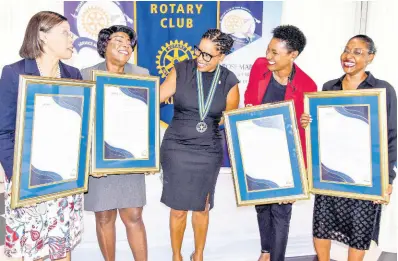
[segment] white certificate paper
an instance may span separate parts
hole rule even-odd
[[[370,129],[368,111],[368,106],[335,106],[331,107],[318,107],[319,133],[319,147],[322,182],[350,183],[354,185],[371,186],[371,150]]]
[[[35,99],[33,125],[31,156],[31,167],[30,186],[41,186],[52,183],[56,183],[76,179],[78,174],[82,121],[82,115],[83,97],[76,97],[57,95],[36,95]]]
[[[271,116],[239,122],[237,124],[237,128],[241,153],[248,189],[250,191],[256,191],[274,189],[289,188],[294,186],[294,183],[287,139],[284,120],[282,115]]]
[[[104,101],[104,147],[105,151],[104,156],[105,160],[147,159],[149,148],[149,119],[148,96],[147,89],[133,87],[105,86]]]

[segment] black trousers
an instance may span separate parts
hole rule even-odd
[[[285,255],[288,238],[290,224],[292,209],[292,204],[269,204],[267,205],[256,205],[255,208],[257,212],[257,216],[261,240],[262,253],[270,253],[270,261],[285,261]]]

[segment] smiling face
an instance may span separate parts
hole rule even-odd
[[[214,71],[219,63],[224,59],[225,55],[226,54],[221,54],[217,47],[217,44],[209,39],[203,38],[200,43],[201,44],[197,47],[199,48],[195,48],[195,53],[197,65],[197,69],[202,72],[209,72]]]
[[[295,59],[298,55],[298,51],[296,51],[290,52],[287,47],[285,42],[282,40],[273,37],[269,44],[266,53],[266,57],[268,61],[268,66],[267,66],[270,71],[279,71],[291,67]]]
[[[358,38],[354,38],[349,41],[340,57],[341,63],[343,69],[346,74],[354,75],[360,72],[365,71],[368,64],[371,63],[374,58],[374,54],[369,54],[368,44],[364,41]]]
[[[108,42],[106,49],[105,56],[106,60],[110,62],[115,65],[122,66],[123,66],[127,63],[131,56],[133,51],[133,49],[131,45],[131,40],[127,34],[123,32],[116,32],[111,35]]]

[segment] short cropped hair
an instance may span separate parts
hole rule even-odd
[[[289,52],[298,51],[299,55],[304,49],[306,44],[306,38],[302,31],[298,28],[296,26],[290,25],[282,25],[273,29],[272,33],[274,38],[280,39],[286,43],[286,46]]]

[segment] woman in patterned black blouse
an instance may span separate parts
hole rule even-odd
[[[343,243],[349,246],[348,260],[353,261],[362,261],[365,255],[365,250],[369,249],[372,239],[377,243],[378,239],[381,208],[381,202],[317,195],[315,201],[314,209],[313,226],[314,245],[318,256],[318,261],[330,261],[330,256],[331,240],[335,240]],[[376,49],[373,40],[369,37],[365,35],[358,35],[353,37],[349,40],[341,57],[341,64],[345,73],[342,77],[325,83],[323,87],[323,91],[349,90],[379,88],[386,88],[387,105],[388,147],[389,171],[389,184],[387,194],[392,194],[392,183],[396,175],[394,169],[394,165],[397,160],[397,100],[395,90],[389,83],[375,78],[370,72],[366,71],[367,65],[371,63],[376,53]],[[310,115],[303,114],[301,118],[301,125],[304,129],[311,120]]]

